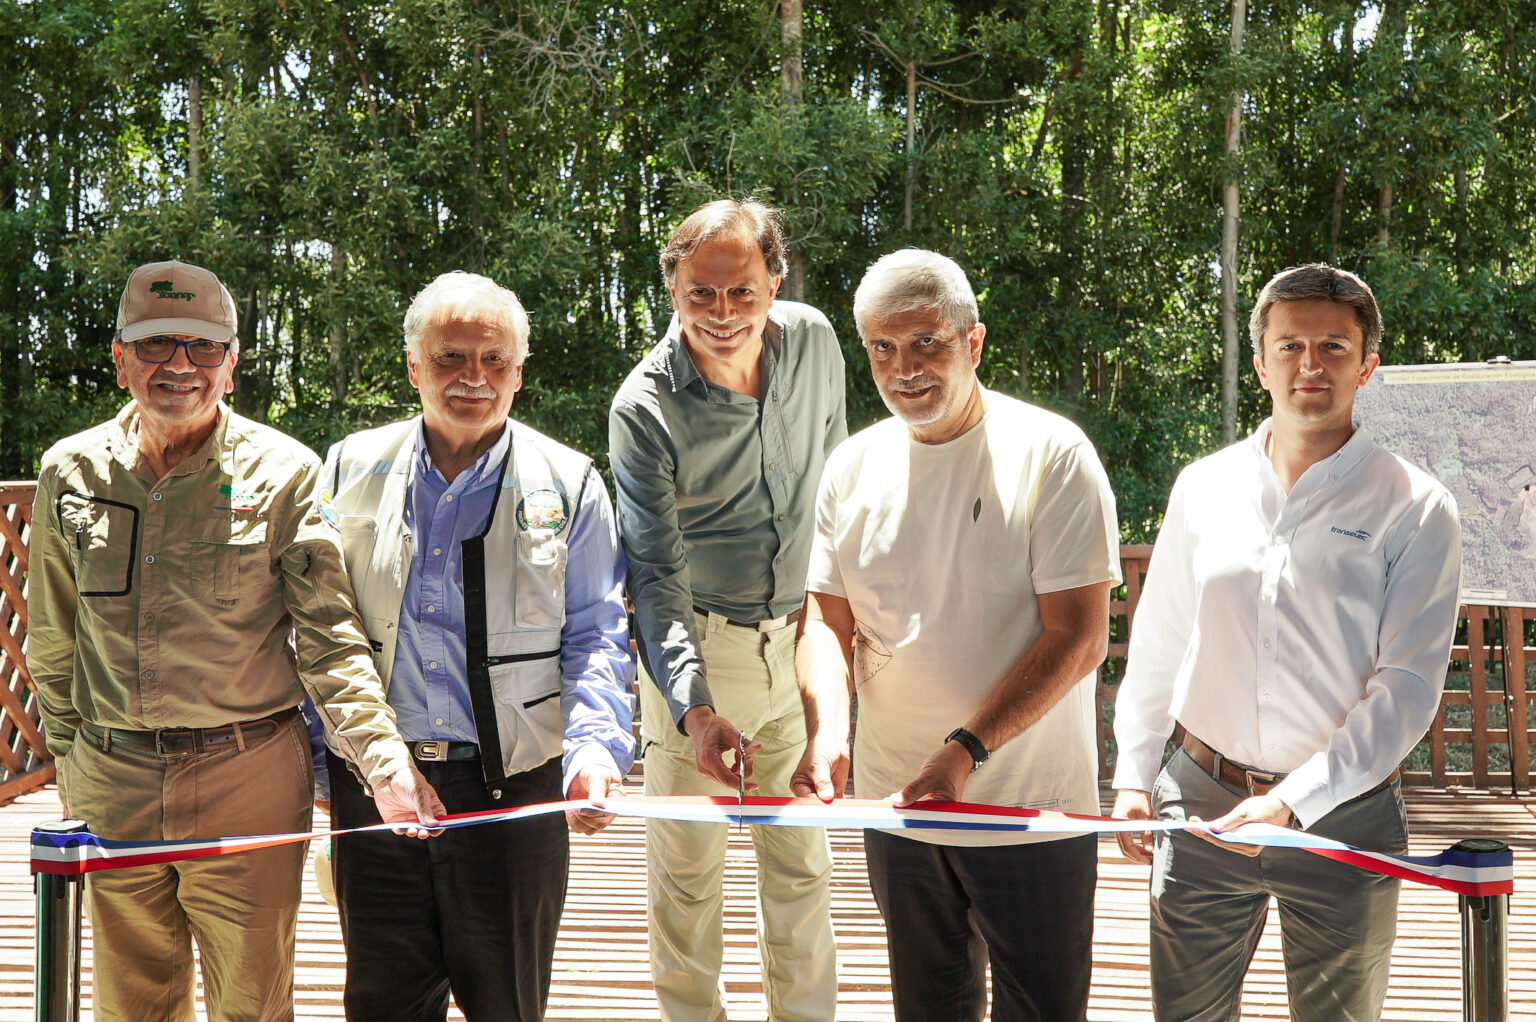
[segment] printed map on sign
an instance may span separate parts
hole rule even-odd
[[[1381,367],[1356,398],[1356,418],[1381,445],[1432,473],[1455,495],[1460,511],[1464,540],[1463,601],[1499,605],[1536,606],[1536,362]]]

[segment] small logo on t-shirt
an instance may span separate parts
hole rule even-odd
[[[1363,541],[1368,541],[1373,537],[1371,532],[1363,530],[1352,530],[1342,529],[1336,526],[1331,526],[1330,532]]]

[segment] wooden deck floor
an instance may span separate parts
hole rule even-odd
[[[644,928],[643,831],[640,823],[621,820],[597,838],[574,839],[571,886],[562,928],[548,1018],[552,1020],[638,1020],[658,1017],[650,991]],[[1409,801],[1415,852],[1434,852],[1462,837],[1490,835],[1516,848],[1517,891],[1510,908],[1511,1019],[1536,1019],[1536,918],[1530,897],[1536,890],[1536,805],[1482,793],[1413,792]],[[1461,1018],[1458,915],[1453,894],[1408,883],[1403,890],[1391,988],[1384,1017],[1393,1022],[1452,1022]],[[1146,869],[1120,861],[1108,839],[1101,842],[1091,1020],[1150,1020],[1145,998]],[[851,1022],[891,1019],[883,928],[866,886],[859,837],[845,833],[832,836],[835,860],[833,903],[841,985],[839,1018]],[[33,906],[26,837],[33,825],[59,815],[52,788],[26,796],[0,811],[0,1022],[32,1019]],[[750,851],[744,841],[733,836],[727,882],[725,986],[732,1020],[764,1020],[766,1015],[757,974]],[[343,955],[335,915],[308,881],[300,921],[295,998],[299,1019],[340,1018]],[[1273,917],[1245,987],[1245,1019],[1286,1018],[1285,994],[1278,952],[1278,926]]]

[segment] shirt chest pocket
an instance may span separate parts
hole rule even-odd
[[[243,597],[263,593],[277,583],[268,548],[266,520],[242,520],[223,522],[189,541],[190,565],[195,595],[223,603],[232,603]]]
[[[530,528],[519,532],[517,545],[519,566],[515,613],[517,625],[522,628],[557,629],[564,624],[565,580],[568,552],[567,544],[553,530],[545,528]]]
[[[78,595],[82,598],[117,597],[127,595],[133,587],[133,572],[139,539],[139,510],[133,505],[72,492],[61,493],[55,504],[61,531],[74,566]]]

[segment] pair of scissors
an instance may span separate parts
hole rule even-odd
[[[738,731],[738,758],[737,762],[738,782],[738,834],[742,833],[744,826],[744,820],[742,816],[745,788],[745,750],[746,740],[744,731]]]

